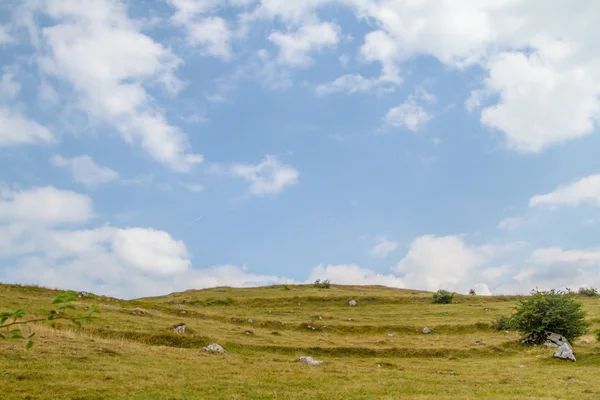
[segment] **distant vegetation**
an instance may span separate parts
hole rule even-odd
[[[476,295],[476,293],[474,289],[470,289],[469,291],[469,295],[474,295],[472,296]]]
[[[331,287],[330,280],[325,280],[321,281],[320,279],[317,279],[314,284],[315,287],[320,288],[325,288],[327,289]]]
[[[590,287],[592,288],[582,287],[580,289],[579,287],[578,294],[581,295],[591,297],[597,296],[598,294],[597,288]]]
[[[435,304],[451,304],[453,301],[454,293],[452,293],[446,290],[441,289],[434,293],[432,297],[432,302]]]

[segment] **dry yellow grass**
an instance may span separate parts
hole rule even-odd
[[[516,297],[458,296],[458,304],[432,306],[429,293],[374,287],[351,287],[335,286],[330,289],[317,289],[311,286],[280,286],[254,289],[219,288],[130,301],[91,296],[76,304],[78,308],[97,303],[104,310],[97,320],[80,330],[66,325],[57,330],[38,324],[35,347],[27,351],[20,341],[0,341],[0,399],[396,399],[400,398],[415,399],[573,399],[600,398],[600,384],[597,378],[600,361],[600,347],[591,334],[574,344],[579,362],[570,363],[553,359],[551,349],[524,347],[518,343],[519,334],[489,329],[489,322],[498,315],[509,313],[516,303]],[[0,285],[0,310],[24,308],[39,316],[51,309],[49,302],[56,293],[42,288]],[[600,300],[582,297],[594,330],[600,321]],[[226,355],[208,354],[200,349],[213,341],[227,348]],[[326,361],[321,366],[309,366],[295,362],[302,354]],[[187,323],[188,331],[180,335],[169,332],[169,328],[180,322]],[[433,329],[433,334],[425,335],[419,331],[426,326]],[[348,307],[350,298],[358,302],[358,307]],[[141,308],[145,314],[132,313]]]

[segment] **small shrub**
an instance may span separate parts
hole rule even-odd
[[[563,335],[570,341],[571,341],[585,334],[589,324],[585,319],[586,314],[582,308],[582,303],[575,301],[572,294],[564,292],[552,290],[548,291],[539,291],[537,289],[531,292],[531,296],[524,298],[520,300],[515,313],[511,319],[513,327],[520,332],[528,334],[539,335],[548,331]]]
[[[326,289],[331,287],[330,282],[329,280],[325,280],[321,281],[320,279],[317,279],[314,284],[315,287],[320,288],[324,288]]]
[[[472,296],[476,295],[476,293],[474,289],[470,289],[469,291],[469,295],[473,295]]]
[[[509,316],[502,315],[493,320],[491,324],[491,328],[497,330],[501,331],[504,330],[509,330],[513,328],[513,322],[511,317]]]
[[[577,294],[589,297],[593,297],[598,295],[598,292],[596,288],[590,287],[591,288],[585,287],[580,287]]]
[[[448,291],[440,289],[435,293],[433,295],[432,299],[432,303],[437,304],[451,304],[453,301],[454,293],[452,293]]]

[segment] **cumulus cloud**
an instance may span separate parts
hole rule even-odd
[[[383,237],[378,239],[378,243],[370,250],[370,254],[375,257],[381,258],[385,258],[391,253],[396,250],[400,243],[394,241],[390,241]]]
[[[188,152],[187,136],[177,127],[169,123],[161,110],[155,106],[154,100],[143,85],[150,82],[159,83],[167,92],[176,93],[183,85],[175,75],[175,70],[183,63],[172,51],[140,32],[139,25],[128,16],[126,7],[120,2],[101,0],[85,4],[77,1],[49,0],[44,2],[33,2],[25,4],[31,13],[43,13],[51,24],[35,31],[33,41],[38,43],[38,64],[44,73],[63,80],[72,86],[78,95],[77,106],[91,118],[116,129],[127,142],[137,142],[152,157],[176,171],[187,171],[195,164],[202,162],[202,156]]]
[[[249,191],[249,195],[256,196],[262,196],[276,194],[282,191],[287,187],[298,183],[299,172],[294,167],[280,162],[277,157],[268,155],[262,161],[255,165],[249,164],[234,164],[229,167],[228,172],[233,176],[239,177],[244,179],[250,183]]]
[[[353,264],[342,264],[338,265],[319,265],[313,269],[307,282],[313,283],[317,278],[323,280],[327,279],[336,284],[355,285],[382,285],[392,287],[405,287],[404,281],[393,274],[385,275],[379,274],[371,270],[363,268]]]
[[[0,106],[0,147],[8,147],[31,144],[48,144],[53,142],[55,138],[52,132],[46,127],[26,117],[20,113],[6,107]]]
[[[340,28],[335,24],[327,22],[321,22],[316,24],[304,25],[297,30],[289,33],[275,32],[269,35],[268,39],[279,47],[278,61],[283,64],[294,67],[304,67],[310,65],[313,61],[309,53],[320,51],[326,48],[335,46],[339,40],[339,34]]]
[[[549,193],[540,195],[533,196],[529,203],[530,207],[542,207],[555,208],[561,206],[570,206],[575,207],[581,204],[590,204],[596,206],[600,206],[600,174],[589,176],[567,185],[561,186]]]
[[[83,184],[91,188],[94,188],[100,184],[111,182],[119,179],[119,174],[115,171],[109,168],[101,166],[95,163],[89,155],[83,155],[70,158],[65,158],[59,155],[53,155],[49,161],[55,166],[68,168],[71,172],[75,181]]]
[[[190,255],[184,242],[174,238],[167,232],[150,228],[104,226],[93,228],[74,228],[70,226],[89,222],[94,215],[92,201],[88,196],[51,187],[34,188],[19,192],[4,190],[0,191],[0,259],[6,266],[0,270],[0,281],[33,284],[67,289],[84,290],[126,298],[163,294],[176,291],[222,285],[243,286],[261,285],[284,282],[284,278],[253,274],[234,266],[224,265],[201,269],[192,268]]]
[[[14,73],[10,72],[5,72],[0,79],[0,98],[5,97],[11,99],[15,97],[19,93],[21,89],[21,85],[16,79]]]
[[[393,127],[404,127],[412,131],[416,131],[429,121],[431,119],[431,115],[425,110],[415,97],[409,96],[404,102],[397,106],[389,109],[385,117],[385,120],[387,124]]]
[[[7,189],[0,189],[0,223],[7,222],[33,223],[41,225],[54,226],[69,224],[79,224],[87,222],[94,217],[92,200],[88,196],[70,191],[62,190],[49,186],[44,187],[36,187],[25,190],[16,191]]]
[[[508,217],[510,218],[506,218],[499,222],[498,227],[499,229],[503,230],[512,231],[517,229],[523,225],[525,221],[525,219],[521,217]]]
[[[204,55],[211,56],[225,60],[229,60],[232,55],[231,45],[232,35],[231,29],[227,21],[220,17],[212,15],[207,15],[219,7],[219,2],[208,0],[199,1],[179,0],[170,0],[169,3],[177,10],[170,19],[174,24],[182,26],[185,30],[187,43],[191,46],[195,46],[199,47]]]
[[[463,286],[467,281],[468,274],[474,269],[482,267],[489,261],[484,249],[468,245],[458,236],[442,236],[426,235],[417,238],[412,242],[406,255],[398,264],[393,267],[394,271],[401,274],[408,287],[435,290],[442,288],[457,288]]]

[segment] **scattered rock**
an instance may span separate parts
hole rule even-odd
[[[474,342],[475,345],[480,346],[485,346],[485,345],[482,341],[478,340]]]
[[[80,298],[86,297],[90,294],[88,292],[82,291],[80,292],[78,292],[77,297]]]
[[[585,388],[584,393],[594,393],[593,390],[589,389],[586,389]]]
[[[351,318],[347,318],[347,321],[353,321],[353,319]]]
[[[423,327],[422,333],[426,334],[430,334],[432,332],[431,329],[430,329],[426,327],[424,329]]]
[[[390,337],[395,337],[398,336],[394,333],[388,333],[387,336]]]
[[[245,333],[247,335],[254,335],[253,331],[249,330],[246,330]]]
[[[565,360],[570,360],[574,362],[576,361],[576,359],[572,348],[570,344],[568,343],[563,343],[563,344],[559,346],[554,354],[554,357],[557,358]]]
[[[185,333],[186,329],[187,329],[187,325],[185,324],[180,324],[172,328],[172,332],[180,334]]]
[[[254,321],[250,318],[248,318],[247,322],[252,324],[253,322]]]
[[[134,315],[146,315],[147,313],[146,311],[140,308],[135,308],[132,312],[131,314]]]
[[[525,368],[525,365],[520,365],[520,368]]]
[[[357,302],[354,300],[350,300],[348,303],[349,305],[353,307],[357,305]]]
[[[309,365],[319,365],[323,363],[324,362],[320,360],[316,360],[311,357],[302,356],[304,357],[300,357],[298,361],[302,363],[305,363]]]
[[[224,353],[226,352],[224,348],[218,344],[214,343],[213,343],[202,349],[206,352],[213,352]]]
[[[281,335],[279,332],[275,331],[274,331],[270,333],[272,334],[270,335],[281,336]]]
[[[489,311],[492,309],[488,308],[485,308],[484,311]]]

